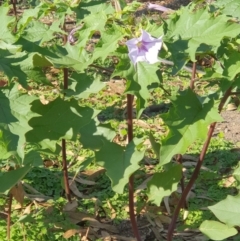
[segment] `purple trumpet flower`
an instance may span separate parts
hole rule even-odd
[[[157,4],[148,3],[147,8],[150,9],[159,11],[164,12],[166,12],[173,11],[173,10]]]
[[[162,46],[162,36],[157,39],[152,37],[150,34],[143,30],[141,30],[142,34],[139,38],[134,38],[126,42],[129,52],[129,57],[134,65],[138,62],[146,62],[150,64],[155,64],[153,63],[159,62],[158,57],[158,53]]]

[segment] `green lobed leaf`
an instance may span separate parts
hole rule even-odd
[[[12,156],[15,156],[16,154],[17,147],[18,137],[9,131],[9,128],[5,125],[1,123],[0,126],[0,160],[6,160]]]
[[[240,62],[239,57],[240,59],[240,53],[238,51],[234,51],[229,55],[227,59],[224,60],[224,68],[223,75],[228,77],[231,81],[232,80],[236,77],[236,75],[240,73]]]
[[[103,145],[108,145],[113,139],[116,135],[115,131],[112,130],[110,125],[108,124],[101,124],[100,126],[98,121],[94,119],[85,126],[79,130],[80,136],[79,140],[83,146],[83,148],[88,148],[92,150],[97,150],[101,149]]]
[[[88,107],[80,107],[77,101],[73,99],[69,101],[68,100],[64,100],[59,97],[53,101],[46,105],[44,105],[38,100],[33,101],[31,111],[38,114],[38,117],[34,117],[29,121],[29,125],[33,128],[26,135],[27,141],[32,142],[49,142],[50,140],[55,141],[62,139],[62,138],[67,139],[76,140],[79,129],[86,125],[94,118],[95,118],[98,112]]]
[[[72,98],[73,97],[77,99],[81,99],[80,98],[84,99],[88,98],[90,94],[97,93],[103,88],[104,88],[105,84],[104,83],[100,81],[100,77],[99,76],[89,75],[85,73],[78,73],[74,72],[69,79],[69,84],[68,89],[64,91],[66,95],[66,97]]]
[[[233,175],[235,179],[236,179],[239,186],[240,188],[240,161],[238,164],[238,167],[234,170]]]
[[[0,71],[4,72],[4,73],[8,78],[10,81],[14,78],[17,78],[20,84],[25,87],[27,86],[27,76],[22,70],[20,67],[20,63],[28,56],[24,53],[17,53],[14,55],[12,55],[9,51],[0,49]]]
[[[214,6],[217,6],[221,8],[221,12],[229,16],[234,16],[232,17],[239,18],[240,16],[240,4],[239,0],[219,0],[215,2],[214,1]]]
[[[41,45],[46,42],[50,41],[55,38],[55,33],[59,33],[64,34],[64,32],[59,28],[60,24],[60,20],[56,21],[49,27],[45,24],[41,22],[38,20],[35,21],[31,21],[31,26],[26,30],[25,31],[24,38],[28,40],[34,42],[38,42],[40,46]]]
[[[100,11],[87,16],[87,17],[84,18],[84,23],[83,27],[79,30],[79,34],[78,43],[77,45],[80,49],[85,47],[87,43],[87,42],[92,36],[95,32],[96,31],[105,31],[105,25],[107,21],[107,16],[105,12],[104,11]],[[97,22],[96,20],[97,18]]]
[[[115,12],[114,8],[111,6],[113,5],[105,2],[107,1],[103,0],[89,0],[87,1],[81,1],[81,2],[77,7],[73,9],[76,13],[77,17],[77,19],[82,19],[88,15],[91,14],[93,14],[104,11],[106,14],[111,14]]]
[[[103,60],[105,60],[108,56],[109,54],[114,52],[117,48],[118,46],[118,42],[124,37],[120,27],[115,24],[113,24],[110,29],[106,29],[108,30],[102,32],[101,34],[101,38],[96,47],[94,50],[93,55],[91,59],[92,62],[97,59],[100,58]]]
[[[236,235],[238,232],[235,228],[227,226],[226,224],[221,223],[217,221],[210,220],[206,220],[200,225],[199,230],[212,240],[217,240],[215,241],[221,240],[225,240],[229,237]]]
[[[155,173],[152,178],[148,183],[147,185],[147,189],[149,200],[158,206],[159,206],[163,198],[170,195],[173,192],[177,190],[177,186],[182,176],[182,165],[176,165],[163,172],[159,173]]]
[[[228,195],[226,199],[223,200],[212,206],[208,206],[208,207],[221,222],[225,223],[230,227],[236,226],[240,226],[240,218],[239,220],[240,210],[239,208],[240,204],[240,195],[234,196],[232,196]]]
[[[168,126],[169,130],[167,137],[162,140],[162,144],[160,150],[160,166],[168,163],[175,154],[184,154],[189,146],[191,144],[198,139],[203,139],[203,140],[207,137],[208,127],[213,122],[221,121],[222,119],[217,109],[214,105],[214,101],[213,99],[203,102],[200,99],[191,89],[183,91],[177,96],[172,98],[172,105],[168,113],[160,115],[167,126]]]
[[[225,15],[219,15],[215,16],[209,13],[207,8],[204,9],[202,8],[192,11],[192,9],[182,8],[179,12],[175,17],[168,20],[166,25],[167,31],[166,30],[165,40],[168,42],[173,42],[179,39],[184,40],[188,40],[188,47],[187,51],[189,54],[192,61],[195,61],[195,54],[198,48],[203,44],[216,47],[220,46],[222,38],[228,37],[232,38],[237,36],[240,32],[240,25],[236,23],[228,22],[229,18]],[[171,52],[174,55],[178,55],[178,53]]]
[[[30,171],[31,167],[32,166],[29,165],[22,167],[12,171],[6,172],[0,172],[0,184],[1,182],[0,189],[0,193],[4,193],[14,186],[19,180],[20,180]]]
[[[9,26],[12,22],[13,24],[15,20],[14,16],[9,16],[8,13],[10,9],[10,6],[2,6],[4,5],[0,6],[0,40],[2,40],[8,43],[13,43],[15,40],[15,38],[11,32],[11,30]]]
[[[31,128],[28,123],[29,120],[38,114],[31,112],[31,102],[37,99],[37,97],[28,95],[29,94],[23,94],[18,91],[18,86],[16,83],[15,85],[11,90],[11,91],[6,93],[6,98],[8,99],[10,107],[11,113],[14,116],[15,120],[10,122],[9,128],[11,132],[19,137],[17,148],[18,155],[22,158],[23,161],[24,157],[24,148],[26,140],[25,137],[25,133],[29,131]]]
[[[149,137],[150,142],[154,152],[159,160],[160,154],[159,155],[160,147],[161,145],[159,143],[155,141],[153,134],[150,132]]]
[[[138,62],[135,68],[134,67],[130,62],[128,55],[126,53],[122,53],[120,61],[111,77],[119,76],[127,80],[126,88],[125,93],[130,94],[137,96],[137,106],[138,117],[139,117],[144,109],[147,105],[147,102],[150,96],[150,93],[149,88],[150,90],[152,84],[160,84],[161,82],[161,74],[158,66],[156,65],[149,64],[145,62]]]
[[[125,186],[128,182],[130,177],[135,171],[139,169],[140,166],[137,164],[144,158],[144,151],[137,150],[138,145],[142,144],[143,140],[134,138],[132,142],[125,147],[118,145],[114,143],[109,143],[103,146],[100,150],[96,152],[96,163],[101,166],[103,166],[106,170],[106,174],[111,180],[112,185],[112,189],[116,192],[122,194]]]
[[[77,71],[81,72],[88,67],[88,62],[90,57],[88,53],[87,53],[85,49],[81,50],[77,44],[72,46],[68,42],[64,47],[58,46],[54,46],[51,50],[51,52],[53,52],[58,56],[49,56],[43,55],[57,68],[64,68],[71,67],[75,69]]]
[[[42,159],[40,155],[37,151],[33,150],[31,150],[26,153],[23,161],[23,165],[25,166],[30,164],[30,165],[34,167],[38,167],[43,165],[43,163]]]

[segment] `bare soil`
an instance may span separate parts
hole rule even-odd
[[[221,132],[224,134],[224,139],[225,139],[232,142],[236,144],[236,143],[240,142],[240,111],[238,110],[231,111],[229,110],[230,111],[225,111],[221,113],[222,117],[223,117],[224,121],[217,124],[214,135],[215,136]]]

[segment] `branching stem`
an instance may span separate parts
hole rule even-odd
[[[216,125],[216,122],[215,122],[211,124],[209,129],[207,139],[204,144],[201,152],[195,169],[191,177],[189,182],[184,190],[180,199],[175,210],[168,230],[167,241],[172,241],[173,232],[175,227],[175,226],[180,210],[184,204],[185,201],[188,194],[197,178],[204,159],[206,153],[212,136],[214,130]],[[221,112],[226,101],[230,95],[231,93],[232,87],[230,87],[225,93],[218,107],[219,113]]]

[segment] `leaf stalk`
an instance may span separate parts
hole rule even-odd
[[[198,159],[198,161],[193,173],[185,189],[184,190],[175,210],[170,224],[169,227],[167,237],[167,241],[172,241],[173,232],[175,227],[175,226],[180,210],[184,204],[185,201],[187,196],[198,176],[204,159],[206,153],[216,125],[216,122],[215,122],[211,124],[209,129],[208,132],[207,138],[203,146],[202,150]],[[222,111],[224,105],[228,98],[231,94],[232,87],[230,87],[225,93],[218,107],[219,113]]]

